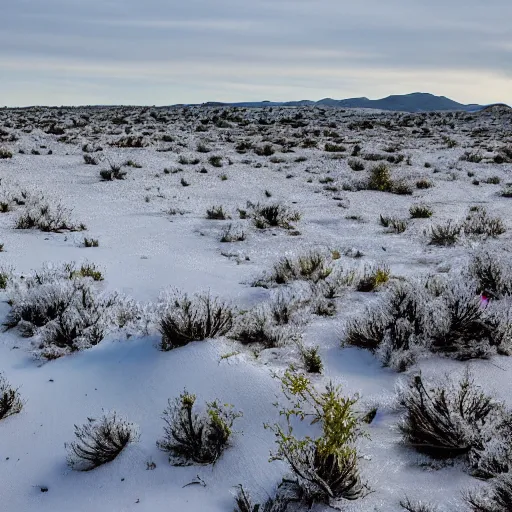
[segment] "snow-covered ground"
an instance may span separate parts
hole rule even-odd
[[[392,281],[455,272],[464,266],[473,250],[487,246],[509,255],[512,229],[512,198],[500,194],[512,179],[512,114],[503,109],[479,113],[405,114],[309,108],[238,109],[192,108],[46,109],[0,110],[0,147],[12,151],[12,157],[0,159],[0,200],[22,190],[41,192],[52,203],[69,207],[72,221],[86,224],[87,231],[48,233],[14,228],[24,204],[0,215],[0,267],[24,277],[48,264],[94,262],[105,277],[97,286],[106,291],[117,291],[143,304],[155,303],[163,289],[174,288],[186,293],[209,292],[243,311],[271,299],[276,290],[250,286],[284,256],[296,256],[314,249],[341,254],[334,265],[356,269],[372,264],[389,265]],[[288,469],[284,463],[268,461],[275,437],[262,424],[281,420],[273,402],[283,399],[277,378],[289,363],[301,364],[295,344],[256,352],[226,337],[196,342],[168,352],[157,350],[160,334],[152,323],[146,334],[111,331],[99,345],[48,362],[34,356],[33,342],[12,328],[0,334],[0,371],[26,402],[20,413],[0,421],[0,510],[9,512],[102,511],[232,511],[236,484],[243,484],[259,502],[272,494]],[[396,407],[395,384],[420,370],[430,379],[459,374],[469,365],[478,384],[511,407],[512,360],[504,355],[462,362],[434,355],[420,359],[403,374],[386,367],[369,351],[341,346],[344,324],[386,293],[389,283],[372,293],[358,292],[349,287],[336,300],[335,316],[304,315],[303,345],[319,347],[325,370],[310,377],[319,389],[330,380],[340,383],[346,395],[359,394],[361,407],[377,406],[377,415],[360,447],[361,473],[373,492],[358,501],[341,503],[343,510],[396,511],[403,497],[435,503],[441,510],[469,510],[461,493],[487,484],[472,477],[458,461],[436,469],[403,443],[397,424],[403,412]],[[235,424],[232,442],[214,466],[174,467],[155,443],[163,434],[162,410],[185,389],[197,395],[199,404],[216,399],[233,404],[244,414]],[[102,414],[113,409],[140,427],[140,441],[128,446],[116,460],[87,473],[68,468],[64,443],[73,441],[74,427]],[[428,245],[431,225],[464,220],[471,206],[484,206],[490,216],[501,218],[508,230],[496,239],[466,237],[452,247]],[[398,164],[385,160],[393,179],[409,182],[413,195],[354,189],[375,164],[372,153],[393,160],[398,154],[405,157]],[[257,229],[250,218],[241,219],[238,210],[250,210],[249,204],[283,204],[302,215],[292,228]],[[124,166],[125,180],[103,181],[99,171],[131,160],[138,166]],[[380,215],[410,220],[404,233],[391,233],[379,223]],[[221,243],[222,232],[229,223],[246,234],[244,241]],[[419,203],[432,207],[431,219],[409,219],[409,207]],[[207,220],[206,209],[221,205],[231,217],[227,220]],[[142,148],[119,148],[112,144],[124,137],[140,138]],[[235,148],[244,140],[258,149],[270,144],[273,155]],[[6,290],[0,310],[2,320],[10,311]],[[84,248],[84,236],[99,240],[99,247]],[[366,169],[354,172],[348,162],[359,159]],[[324,151],[325,143],[344,146],[345,151]],[[463,159],[467,151],[482,157],[479,162]],[[416,188],[418,180],[429,180],[431,188]],[[86,165],[84,155],[94,157],[99,165]],[[222,156],[220,167],[212,165],[211,156]],[[200,159],[198,164],[185,164],[183,158]],[[198,476],[205,485],[188,485]],[[304,148],[309,138],[318,146]],[[211,151],[198,153],[198,143]]]

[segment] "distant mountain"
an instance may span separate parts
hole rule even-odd
[[[486,107],[478,104],[462,104],[443,96],[436,96],[432,94],[416,92],[416,93],[401,95],[392,95],[385,98],[375,100],[371,100],[365,97],[337,100],[330,98],[325,98],[316,102],[307,100],[284,102],[272,102],[268,101],[258,102],[242,102],[232,103],[210,102],[203,104],[205,106],[228,106],[249,107],[256,108],[260,107],[283,106],[323,106],[341,108],[366,108],[392,111],[415,112],[446,111],[476,111]]]

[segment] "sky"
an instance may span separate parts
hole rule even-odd
[[[160,105],[214,101],[276,101],[367,96],[373,99],[393,94],[424,92],[447,96],[464,103],[512,102],[512,0],[279,0],[0,0],[0,106],[113,104]]]

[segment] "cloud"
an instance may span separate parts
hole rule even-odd
[[[0,24],[0,91],[6,104],[59,103],[58,98],[66,98],[66,103],[90,103],[99,98],[104,103],[164,104],[216,100],[271,99],[318,99],[322,97],[375,96],[419,90],[454,96],[459,101],[475,102],[512,101],[512,89],[509,84],[512,73],[512,28],[507,21],[512,13],[510,0],[477,1],[363,0],[356,2],[337,0],[260,0],[254,3],[235,0],[140,1],[130,0],[17,0],[6,5]],[[21,85],[33,82],[34,88]]]

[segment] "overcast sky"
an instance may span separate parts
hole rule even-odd
[[[0,105],[144,104],[155,105],[217,101],[320,99],[326,97],[341,98],[363,96],[373,98],[418,91],[444,95],[465,103],[512,102],[512,0],[290,0],[0,0]]]

